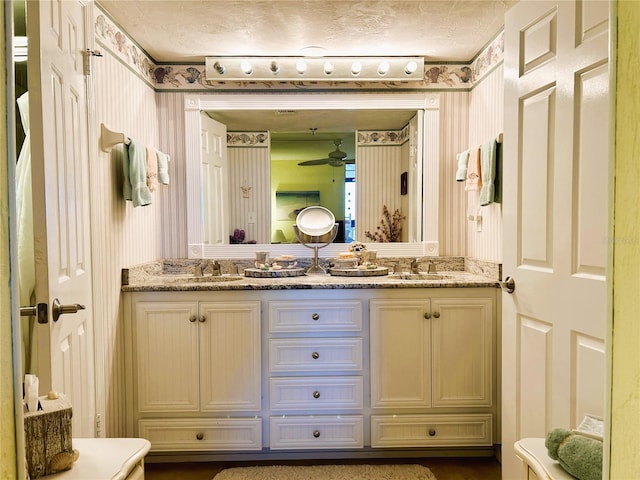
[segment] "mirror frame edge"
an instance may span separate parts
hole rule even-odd
[[[418,192],[417,198],[420,202],[422,215],[419,219],[422,241],[414,243],[402,242],[390,244],[374,243],[380,256],[435,256],[439,255],[438,224],[440,110],[440,93],[421,92],[366,93],[328,93],[322,92],[296,93],[184,94],[185,155],[187,159],[200,158],[200,110],[265,110],[288,109],[308,110],[327,109],[383,109],[393,110],[402,109],[422,111],[424,116],[418,120],[418,131],[422,131],[422,142],[418,142],[418,147],[416,167],[416,175],[421,179],[422,192]],[[240,245],[208,245],[202,243],[201,207],[199,194],[201,181],[200,162],[187,161],[185,166],[188,258],[253,258],[255,251],[268,249],[274,253],[292,253],[302,257],[308,256],[309,252],[303,245],[288,244],[284,245],[264,244]],[[322,253],[333,255],[344,249],[344,245],[329,245]]]

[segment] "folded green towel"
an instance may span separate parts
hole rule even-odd
[[[457,160],[456,181],[462,182],[466,180],[467,174],[468,163],[470,152],[471,151],[467,150],[458,154],[457,155]]]
[[[129,145],[125,146],[123,153],[124,184],[123,191],[124,198],[133,202],[134,207],[143,206],[151,204],[152,200],[151,193],[146,182],[146,165],[147,151],[145,145],[131,138]]]
[[[159,151],[156,151],[157,156],[158,172],[158,181],[162,184],[169,185],[169,163],[170,159],[169,155]]]
[[[563,468],[570,474],[580,480],[602,480],[602,472],[603,443],[599,440],[582,435],[573,433],[565,429],[557,428],[549,432],[546,438],[545,445],[551,458],[558,461]]]
[[[482,185],[480,195],[480,205],[485,206],[494,202],[495,196],[495,184],[497,152],[497,143],[495,139],[485,143],[481,147],[481,171]]]

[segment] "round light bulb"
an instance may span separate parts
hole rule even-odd
[[[390,67],[389,62],[385,61],[381,62],[378,68],[378,74],[381,75],[386,75],[388,72]]]
[[[224,74],[225,72],[225,68],[220,62],[216,61],[214,64],[214,68],[218,74]]]
[[[296,69],[299,74],[303,74],[306,72],[307,68],[306,62],[302,60],[298,60],[296,63]]]
[[[244,73],[248,75],[252,73],[252,68],[251,63],[245,60],[241,62],[240,67],[243,72]]]
[[[328,61],[324,63],[324,72],[326,75],[330,75],[333,73],[334,69],[334,67],[332,63]]]
[[[357,61],[353,63],[351,67],[351,71],[353,75],[358,75],[360,74],[362,70],[362,66],[361,62]]]
[[[417,62],[413,61],[409,61],[405,67],[405,72],[408,76],[409,75],[413,73],[417,70]]]

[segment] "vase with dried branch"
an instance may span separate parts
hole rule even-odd
[[[399,209],[396,209],[391,215],[391,213],[385,204],[383,207],[383,217],[379,225],[373,233],[366,231],[365,236],[369,239],[379,243],[388,242],[397,242],[401,241],[402,227],[402,222],[406,217],[402,215]]]

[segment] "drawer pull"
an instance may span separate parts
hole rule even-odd
[[[312,316],[311,316],[314,321],[317,321],[320,317],[321,316],[317,313],[313,313]]]
[[[196,322],[197,318],[196,315],[192,315],[189,317],[189,321],[192,323]]]
[[[432,437],[436,435],[436,430],[434,428],[430,428],[428,432],[429,436],[433,436]]]
[[[198,434],[197,432],[196,439],[200,441],[204,439],[204,434],[201,432],[199,432]]]
[[[433,317],[436,318],[440,318],[440,312],[437,312],[437,311],[433,313]]]
[[[315,430],[313,433],[313,435],[315,438],[319,438],[320,436],[321,435],[319,430]]]
[[[320,398],[321,395],[319,391],[314,391],[312,395],[316,399]]]
[[[319,354],[318,352],[313,352],[311,355],[312,358],[314,359],[318,359],[320,355]]]

